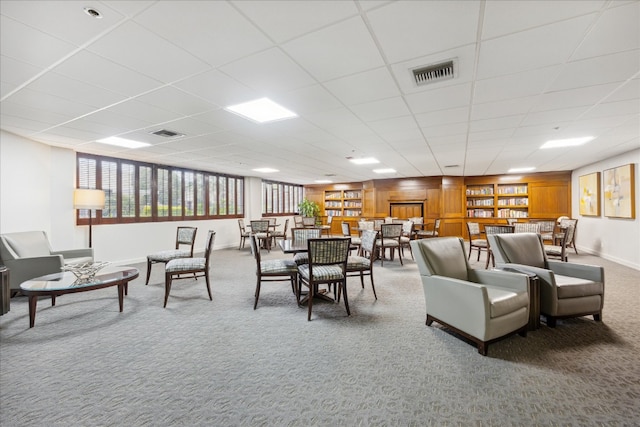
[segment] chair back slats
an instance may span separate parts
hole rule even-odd
[[[533,233],[540,234],[540,224],[538,223],[534,223],[528,222],[530,223],[517,223],[513,224],[514,228],[514,233],[521,233],[528,232]]]
[[[252,234],[259,233],[264,233],[268,232],[269,228],[269,221],[267,220],[253,220],[250,222],[251,226],[251,230]]]
[[[508,225],[485,225],[484,230],[487,235],[492,234],[502,234],[513,233],[514,231],[514,226]]]
[[[309,257],[309,263],[312,269],[314,265],[322,265],[343,264],[346,266],[350,245],[350,238],[312,238],[307,241]]]
[[[294,244],[303,243],[308,241],[308,239],[315,238],[320,238],[322,230],[317,228],[292,228],[291,231],[292,239]]]
[[[381,239],[398,239],[402,236],[403,226],[402,224],[388,224],[384,223],[386,224],[381,224]]]
[[[302,217],[302,219],[303,227],[307,227],[312,228],[310,227],[315,227],[316,221],[315,217]]]

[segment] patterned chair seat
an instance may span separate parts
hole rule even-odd
[[[349,256],[347,260],[347,271],[351,271],[353,270],[358,271],[363,268],[365,269],[369,269],[371,264],[370,260],[368,258],[360,256]]]
[[[279,275],[282,274],[286,274],[298,271],[298,266],[293,260],[287,259],[278,259],[276,260],[266,260],[260,262],[260,268],[263,275],[275,274]]]
[[[295,254],[293,260],[298,266],[302,265],[310,263],[309,262],[309,260],[308,253],[304,252],[303,253],[299,253]]]
[[[176,258],[168,261],[165,268],[165,272],[177,273],[181,271],[189,271],[197,269],[205,269],[206,259],[204,258]]]
[[[182,258],[182,259],[187,258],[191,256],[191,251],[187,250],[167,250],[158,252],[147,256],[149,257],[147,258],[153,262],[162,262],[166,263],[170,261],[175,259]]]

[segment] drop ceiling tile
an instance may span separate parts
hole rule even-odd
[[[151,124],[160,124],[169,121],[174,120],[176,117],[175,113],[140,102],[134,99],[131,99],[113,106],[108,109],[111,112],[147,122],[147,126]]]
[[[461,107],[468,105],[471,99],[472,91],[472,87],[470,83],[466,83],[459,85],[434,89],[426,91],[407,95],[405,98],[410,108],[414,114],[431,112],[446,109]]]
[[[476,42],[478,18],[480,7],[480,2],[456,1],[439,2],[423,1],[402,1],[391,3],[368,13],[369,21],[375,33],[385,55],[389,62],[394,63],[427,55]],[[438,40],[437,44],[429,41]],[[400,29],[397,23],[401,23]]]
[[[461,107],[459,108],[447,109],[426,113],[416,114],[415,117],[417,122],[420,127],[427,128],[434,126],[458,123],[466,123],[469,117],[469,107]]]
[[[526,115],[512,115],[504,117],[489,119],[471,121],[469,124],[469,132],[480,132],[494,130],[506,130],[513,129],[519,126],[523,120]]]
[[[518,1],[488,0],[484,10],[483,33],[483,39],[489,39],[529,29],[598,11],[607,2],[591,0],[584,1],[572,0],[556,0],[552,2],[544,1]]]
[[[293,59],[304,67],[316,78],[321,82],[379,67],[384,65],[382,58],[369,32],[359,16],[330,26],[285,43],[282,47]]]
[[[222,107],[255,99],[260,97],[258,93],[226,75],[216,70],[212,70],[183,80],[172,85],[193,95],[198,96],[212,103]]]
[[[377,69],[371,70],[326,82],[325,85],[335,96],[348,106],[387,98],[396,97],[401,95],[394,81],[385,66]]]
[[[55,96],[50,94],[29,89],[22,89],[10,96],[7,100],[17,104],[38,109],[47,110],[61,114],[65,116],[75,117],[87,114],[95,110],[94,107],[86,105]]]
[[[358,125],[362,122],[352,113],[344,108],[333,110],[320,112],[306,115],[306,119],[310,122],[324,129],[329,130],[333,128]]]
[[[291,110],[302,116],[307,114],[338,109],[343,106],[332,94],[321,85],[317,84],[285,93],[279,95],[279,100]]]
[[[262,50],[268,47],[272,44],[264,34],[256,28],[229,3],[220,1],[194,2],[187,2],[159,1],[135,18],[138,23],[164,39],[169,40],[176,46],[207,63],[211,66],[216,67]],[[166,57],[168,52],[157,52]]]
[[[393,98],[384,99],[351,106],[350,109],[361,119],[366,122],[376,121],[378,120],[410,115],[410,112],[404,100],[400,97],[391,97]]]
[[[522,114],[526,113],[530,111],[534,102],[539,98],[532,96],[527,96],[516,98],[493,102],[474,104],[472,108],[471,120],[479,120],[497,118],[504,116]]]
[[[466,121],[461,123],[456,123],[433,126],[426,127],[422,127],[422,130],[427,139],[427,141],[431,141],[432,138],[457,135],[461,134],[465,134],[468,130],[468,125]]]
[[[219,70],[247,86],[257,91],[265,94],[276,93],[283,91],[289,91],[303,87],[312,85],[316,82],[310,75],[278,48],[272,48],[241,59],[227,65],[220,67]]]
[[[135,71],[166,83],[170,83],[206,70],[210,68],[208,64],[152,32],[133,22],[129,21],[97,40],[88,47],[89,50]],[[127,50],[121,47],[127,45]],[[130,43],[133,39],[137,43]]]
[[[634,114],[640,114],[640,102],[636,99],[634,100],[629,100],[613,102],[606,102],[599,104],[592,108],[582,116],[579,118],[583,119],[587,119],[616,116],[619,117],[627,117]]]
[[[160,108],[173,112],[177,114],[186,116],[198,114],[208,111],[217,109],[220,107],[201,98],[188,93],[171,86],[166,86],[137,97],[135,100]]]
[[[52,111],[51,109],[43,108],[35,108],[25,103],[21,104],[9,101],[3,101],[1,105],[1,111],[4,116],[33,120],[42,124],[42,129],[72,120],[73,116],[64,114],[63,112]]]
[[[18,86],[33,78],[39,73],[43,71],[43,69],[9,57],[2,55],[0,57],[0,81],[11,84],[14,87]]]
[[[545,124],[548,124],[550,129],[558,125],[563,122],[566,122],[577,119],[582,114],[587,111],[588,107],[576,107],[572,108],[568,108],[555,110],[534,112],[528,113],[520,125],[525,126],[533,126]]]
[[[353,2],[318,1],[288,1],[244,1],[236,2],[233,6],[239,9],[252,21],[273,39],[278,44],[339,21],[356,15],[358,11]]]
[[[75,102],[90,106],[99,109],[120,102],[126,98],[124,95],[109,91],[53,72],[49,72],[41,76],[25,87],[31,90],[68,100],[71,103]]]
[[[58,39],[50,35],[6,17],[3,14],[0,18],[0,50],[3,55],[37,67],[46,68],[51,66],[61,58],[73,52],[76,47],[72,44]],[[2,1],[4,14],[4,0],[3,3]],[[16,40],[21,41],[16,44]]]
[[[620,52],[640,49],[640,2],[634,2],[617,7],[612,7],[605,11],[599,18],[595,25],[589,32],[572,57],[573,60],[582,59],[604,55],[607,55],[614,52]],[[615,5],[615,1],[611,4]]]
[[[631,78],[638,73],[640,66],[640,49],[572,62],[565,65],[557,78],[548,89],[550,91],[557,91],[595,85],[619,82],[623,82]]]
[[[479,104],[537,95],[544,92],[560,72],[562,66],[553,66],[537,70],[524,72],[515,74],[477,81],[475,85],[473,102]]]
[[[2,124],[2,129],[20,135],[26,135],[30,136],[34,133],[42,131],[50,127],[50,124],[35,120],[30,116],[13,116],[5,113],[3,108],[0,117],[0,121]],[[46,142],[46,139],[42,140]]]
[[[131,70],[105,58],[85,50],[76,53],[54,68],[55,72],[70,78],[82,81],[88,84],[128,96],[133,96],[138,95],[153,89],[162,85],[160,81],[153,79],[142,74]]]
[[[602,101],[605,102],[610,102],[626,100],[631,99],[640,99],[640,78],[636,78],[626,82],[618,87],[614,92]]]
[[[480,47],[480,54],[477,74],[478,78],[483,79],[506,75],[529,70],[534,70],[553,65],[562,64],[567,60],[578,45],[589,26],[593,22],[594,16],[588,15],[564,22],[556,23],[491,40],[483,41]],[[553,46],[552,50],[548,46]]]
[[[604,85],[591,86],[562,91],[550,92],[540,95],[535,102],[531,109],[532,112],[551,110],[557,110],[572,107],[593,105],[597,103],[621,85],[617,84],[606,84]]]

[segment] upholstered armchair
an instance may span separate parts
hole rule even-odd
[[[530,302],[528,288],[529,280],[527,275],[500,271],[471,269],[465,251],[463,238],[455,237],[438,238],[414,240],[410,241],[422,281],[426,304],[426,323],[428,327],[435,321],[476,343],[479,353],[486,356],[489,344],[516,333],[526,337]]]
[[[21,282],[44,275],[60,272],[65,263],[81,263],[93,261],[93,248],[52,251],[46,232],[42,231],[28,231],[24,232],[9,233],[0,235],[0,263],[5,265],[10,270],[10,285],[11,291],[19,291]]]
[[[533,233],[517,233],[515,234],[497,234],[488,236],[495,258],[497,267],[501,268],[508,267],[529,271],[536,274],[540,281],[540,304],[541,312],[546,318],[548,326],[555,327],[556,319],[592,315],[596,321],[601,321],[604,298],[604,271],[603,267],[553,260],[549,260],[546,255],[542,237]]]

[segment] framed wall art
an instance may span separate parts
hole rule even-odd
[[[604,215],[608,217],[635,219],[635,175],[634,164],[628,164],[610,169],[604,170],[603,175],[604,207]]]
[[[580,196],[579,203],[579,214],[585,216],[600,216],[600,172],[596,172],[585,175],[579,177],[579,192]]]

